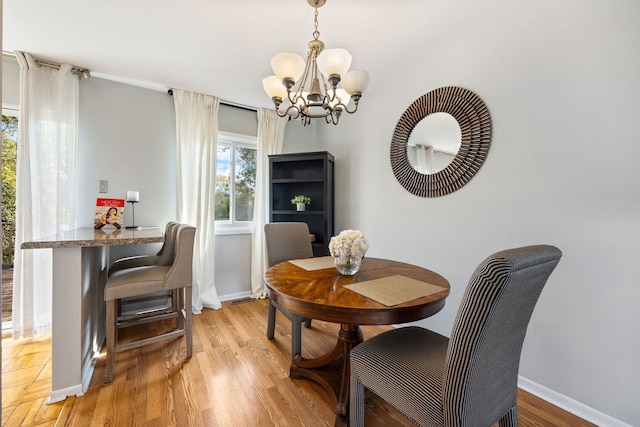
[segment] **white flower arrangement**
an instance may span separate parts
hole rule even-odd
[[[332,257],[345,257],[349,256],[363,258],[369,247],[367,239],[359,230],[354,230],[348,229],[340,232],[338,236],[333,236],[330,241],[329,246],[329,250]]]

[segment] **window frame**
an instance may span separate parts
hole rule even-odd
[[[231,145],[230,178],[230,220],[215,220],[215,235],[250,234],[253,232],[253,221],[234,221],[235,214],[234,210],[235,198],[235,148],[240,147],[256,149],[256,161],[258,161],[257,152],[258,149],[257,136],[247,135],[223,131],[218,131],[216,145],[216,151],[220,143]],[[216,177],[218,173],[216,164]]]

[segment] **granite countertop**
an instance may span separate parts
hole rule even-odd
[[[157,243],[164,242],[164,236],[162,230],[158,227],[147,227],[140,229],[117,229],[113,228],[96,230],[88,227],[68,231],[51,236],[45,237],[22,243],[21,249],[58,248],[89,247],[136,244]]]

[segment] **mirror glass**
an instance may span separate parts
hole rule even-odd
[[[447,167],[453,160],[456,156],[460,148],[462,137],[461,129],[457,121],[451,114],[443,112],[437,112],[428,115],[419,122],[413,130],[407,144],[407,154],[409,161],[415,170],[421,173],[428,174],[435,173]]]

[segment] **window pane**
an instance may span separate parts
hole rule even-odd
[[[231,177],[230,173],[231,150],[229,145],[218,144],[217,149],[216,179],[215,190],[215,220],[230,220],[230,199],[231,195],[230,182]]]
[[[1,180],[2,184],[2,264],[13,264],[14,260],[15,224],[16,196],[16,172],[17,150],[18,128],[18,118],[14,116],[2,115],[2,154],[1,164],[2,176]],[[9,304],[9,313],[11,308]]]
[[[235,221],[253,221],[253,213],[255,189],[256,177],[256,149],[236,146],[235,151]]]

